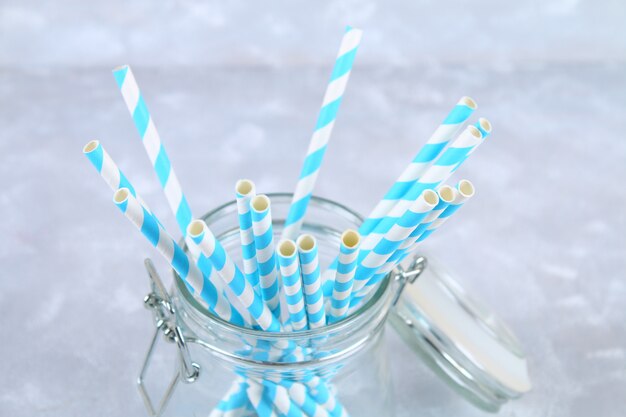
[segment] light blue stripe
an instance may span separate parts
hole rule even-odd
[[[157,246],[159,239],[159,226],[157,221],[153,217],[146,209],[142,207],[143,213],[143,220],[141,228],[141,232],[143,233],[153,246]]]
[[[304,215],[310,199],[312,194],[308,194],[301,199],[291,204],[288,216],[285,222],[285,226],[290,225],[300,220]]]
[[[186,198],[183,195],[178,207],[176,213],[176,220],[182,232],[183,236],[186,236],[187,231],[187,227],[191,222],[192,218],[192,214]]]
[[[452,165],[459,164],[466,158],[469,153],[474,147],[465,147],[463,148],[448,148],[442,155],[435,163],[436,166],[448,166]]]
[[[142,95],[140,93],[138,101],[132,115],[135,125],[143,141],[144,136],[150,120],[150,115]]]
[[[442,151],[445,148],[449,141],[447,140],[441,143],[431,144],[425,144],[420,150],[413,160],[414,163],[425,163],[430,162],[436,158]]]
[[[462,123],[468,119],[474,110],[467,106],[463,105],[459,105],[457,104],[447,116],[441,124],[458,124]]]
[[[323,160],[324,154],[326,150],[326,146],[323,147],[312,153],[307,156],[304,162],[302,170],[300,175],[300,179],[307,177],[318,170]]]
[[[358,46],[345,53],[337,58],[332,72],[330,80],[331,82],[343,76],[348,73],[352,69],[354,61],[358,48]]]
[[[160,183],[162,187],[165,187],[171,170],[171,165],[168,156],[162,144],[154,164],[154,168],[158,177]]]
[[[336,119],[340,105],[342,100],[342,95],[340,97],[322,107],[316,123],[315,130],[319,130],[327,125]]]
[[[119,88],[121,89],[123,85],[126,75],[128,71],[128,66],[124,66],[121,68],[113,71],[113,74]]]
[[[385,195],[383,199],[390,200],[397,200],[402,198],[410,188],[413,185],[414,181],[407,181],[405,182],[399,181],[395,182]]]
[[[91,151],[92,152],[84,153],[91,162],[99,173],[100,173],[102,169],[103,159],[103,150],[102,145],[98,143],[97,148]]]

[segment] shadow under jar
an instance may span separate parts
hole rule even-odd
[[[270,416],[394,416],[396,407],[384,339],[385,324],[391,312],[391,323],[404,339],[435,372],[464,397],[485,410],[496,411],[507,399],[515,398],[530,388],[526,370],[526,361],[513,335],[492,315],[473,301],[446,275],[432,268],[415,283],[409,291],[402,291],[408,277],[419,275],[422,269],[394,271],[382,281],[372,297],[346,319],[319,329],[297,332],[269,333],[233,325],[216,317],[194,298],[180,279],[175,279],[170,298],[157,277],[160,291],[155,288],[155,271],[151,272],[154,292],[146,297],[146,305],[155,309],[157,329],[139,379],[140,388],[150,415]],[[344,206],[328,200],[312,197],[301,232],[313,234],[317,240],[322,273],[337,256],[341,233],[349,228],[357,229],[362,221],[360,216]],[[143,381],[160,331],[179,348],[177,371],[162,400],[156,406],[150,399]],[[202,217],[236,263],[241,266],[241,247],[236,202],[229,202]],[[291,200],[290,194],[270,194],[275,243],[280,237]],[[495,364],[497,376],[472,353],[472,349],[498,356],[505,370]],[[471,328],[477,326],[468,339],[456,340],[457,328]],[[168,399],[179,381],[188,382],[175,396],[168,407]],[[441,319],[460,312],[453,323]],[[436,305],[421,299],[437,299]]]

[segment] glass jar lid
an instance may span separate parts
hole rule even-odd
[[[478,407],[488,411],[497,411],[501,405],[529,391],[531,387],[526,358],[517,340],[510,330],[490,311],[470,297],[437,262],[430,258],[426,261],[418,278],[412,283],[405,286],[390,313],[390,323],[408,345],[423,359],[425,363],[453,389]]]

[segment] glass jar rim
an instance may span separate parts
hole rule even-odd
[[[186,309],[190,306],[194,315],[200,315],[202,319],[207,320],[218,327],[231,333],[237,333],[250,337],[268,340],[301,339],[308,339],[318,337],[330,332],[340,332],[344,329],[351,329],[358,326],[354,324],[361,321],[362,317],[367,317],[368,312],[377,312],[385,303],[384,295],[390,287],[393,270],[383,279],[373,295],[355,311],[347,317],[337,322],[319,328],[292,332],[270,332],[253,329],[231,323],[213,314],[209,309],[202,305],[198,301],[189,291],[182,279],[178,278],[176,272],[172,270],[174,277],[174,286],[180,295]],[[332,200],[312,195],[311,200],[320,206],[340,210],[354,218],[355,222],[361,224],[364,218],[354,211],[343,205]],[[204,214],[201,218],[206,221],[222,212],[226,209],[236,206],[236,200],[231,200]],[[292,193],[265,193],[270,199],[283,198],[291,199]],[[187,246],[183,239],[179,244],[186,252]],[[363,318],[364,323],[368,322]]]

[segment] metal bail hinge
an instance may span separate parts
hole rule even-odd
[[[428,263],[426,258],[422,256],[416,256],[413,260],[410,265],[406,270],[399,265],[397,267],[397,273],[395,276],[395,281],[398,282],[398,286],[393,302],[393,306],[397,303],[407,283],[413,284],[424,271],[427,267]]]
[[[155,321],[155,332],[150,344],[139,375],[137,380],[137,384],[149,414],[154,417],[161,416],[177,385],[180,380],[187,383],[193,382],[198,378],[200,369],[199,365],[192,362],[184,336],[176,320],[176,312],[170,297],[151,260],[147,258],[144,263],[149,276],[152,291],[144,299],[144,304],[148,309],[152,310]],[[162,333],[166,341],[177,344],[179,365],[175,371],[174,375],[156,409],[148,393],[144,382],[146,373],[149,366],[158,340],[159,333]]]

